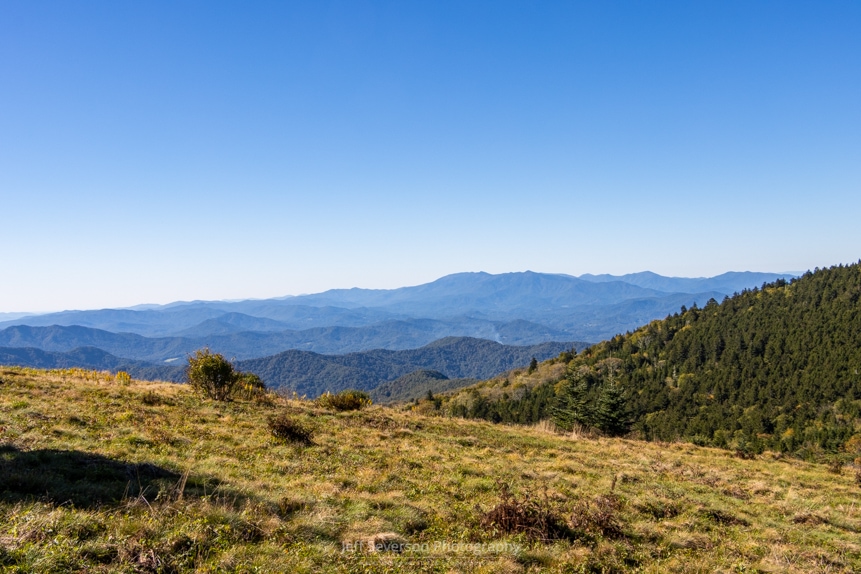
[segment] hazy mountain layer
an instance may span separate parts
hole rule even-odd
[[[484,273],[457,273],[424,285],[388,290],[348,289],[288,298],[224,302],[179,302],[163,306],[143,305],[135,308],[75,311],[23,317],[0,323],[0,346],[37,348],[48,351],[67,351],[83,346],[94,346],[116,356],[159,363],[183,358],[195,350],[205,346],[239,360],[268,356],[290,349],[339,354],[376,349],[402,350],[416,348],[447,336],[483,338],[511,345],[527,345],[556,340],[601,341],[677,311],[682,305],[705,304],[711,297],[721,301],[725,295],[742,287],[752,287],[775,274],[731,273],[708,279],[665,278],[649,272],[620,276],[571,276],[526,272],[495,275]]]
[[[0,323],[0,328],[16,325],[45,326],[82,326],[120,333],[131,333],[151,337],[201,335],[216,332],[268,331],[277,330],[300,330],[317,327],[340,326],[364,326],[403,317],[382,310],[354,309],[327,307],[313,307],[296,304],[287,304],[280,300],[241,302],[205,302],[183,303],[145,309],[107,309],[87,311],[67,311],[42,315],[34,315]],[[217,326],[213,326],[212,321],[218,322]]]
[[[190,337],[166,337],[150,338],[130,333],[119,333],[79,326],[53,326],[47,327],[13,326],[0,331],[0,347],[31,347],[54,352],[65,352],[81,347],[97,347],[115,356],[157,363],[168,361],[182,361],[197,349],[207,347],[228,357],[241,360],[273,355],[288,349],[297,349],[329,354],[339,354],[376,349],[404,350],[418,348],[456,332],[477,338],[484,338],[511,345],[530,345],[552,340],[568,340],[570,336],[563,331],[524,321],[497,323],[485,320],[463,318],[444,321],[421,319],[387,322],[365,327],[329,327],[309,329],[301,331],[229,333]]]
[[[543,343],[532,346],[509,346],[485,340],[470,338],[447,338],[418,349],[396,351],[379,350],[341,355],[330,355],[294,350],[267,357],[237,362],[238,368],[258,374],[270,388],[294,391],[314,397],[328,390],[334,392],[348,388],[371,390],[382,383],[393,380],[418,370],[434,369],[450,379],[467,378],[477,379],[486,378],[529,362],[533,356],[541,361],[573,347],[584,348],[586,343]],[[175,381],[183,380],[184,360],[168,366],[121,358],[92,347],[83,347],[65,352],[52,352],[31,348],[16,348],[0,347],[0,364],[47,368],[80,368],[113,371],[125,370],[136,378]]]
[[[797,274],[785,274],[746,272],[730,272],[709,278],[690,278],[666,277],[646,271],[618,276],[604,274],[600,275],[584,274],[578,278],[597,283],[620,281],[641,287],[665,292],[696,293],[711,291],[717,292],[727,296],[743,290],[760,286],[764,283],[770,283],[780,279],[790,279]]]
[[[300,395],[316,396],[326,391],[336,392],[348,388],[370,390],[385,382],[396,379],[414,371],[424,369],[439,371],[449,378],[467,378],[482,379],[527,363],[534,357],[542,361],[572,347],[583,348],[586,344],[568,343],[543,343],[539,345],[524,347],[507,346],[487,340],[453,337],[440,340],[418,349],[401,351],[379,350],[335,356],[292,350],[270,357],[238,362],[239,369],[259,374],[270,387],[299,392]]]

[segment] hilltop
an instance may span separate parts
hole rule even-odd
[[[308,572],[674,572],[753,571],[803,573],[861,571],[861,490],[848,468],[833,469],[769,453],[746,460],[720,450],[695,446],[557,434],[549,427],[506,426],[375,406],[341,414],[308,403],[271,396],[261,402],[214,403],[192,394],[188,386],[134,381],[122,385],[103,373],[4,368],[0,370],[0,568],[9,572],[180,572],[203,571]],[[272,436],[267,420],[274,415],[287,416],[313,433],[310,442],[282,442]],[[505,524],[533,525],[520,533],[508,533]],[[384,548],[380,553],[366,551],[374,540]]]

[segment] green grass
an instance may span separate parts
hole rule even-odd
[[[544,427],[513,427],[431,416],[376,406],[340,414],[306,402],[275,398],[267,402],[217,403],[199,398],[185,386],[134,381],[125,385],[106,377],[0,367],[0,571],[7,572],[584,572],[861,572],[861,491],[850,468],[832,469],[767,453],[752,460],[735,459],[730,452],[687,445],[562,436]],[[518,501],[528,500],[570,526],[566,535],[548,541],[523,533],[507,534],[481,518],[500,503],[502,483]],[[310,443],[280,440],[272,436],[268,421],[275,415],[286,416],[312,431]],[[600,529],[593,515],[604,507],[617,528]],[[404,552],[364,552],[372,539]]]

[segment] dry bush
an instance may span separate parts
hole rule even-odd
[[[305,444],[310,444],[313,433],[311,429],[284,413],[272,416],[268,420],[268,426],[271,433],[275,438],[283,441]]]
[[[524,533],[529,539],[545,541],[567,538],[571,538],[571,532],[564,520],[554,511],[547,499],[536,499],[527,494],[522,499],[518,499],[510,490],[506,483],[498,482],[497,485],[500,490],[500,503],[492,509],[482,515],[480,523],[482,527],[496,534],[513,534]]]
[[[590,500],[582,500],[577,503],[569,521],[571,527],[574,531],[590,535],[599,535],[607,537],[619,537],[623,535],[622,525],[618,516],[621,505],[620,500],[614,494],[596,496]]]
[[[548,419],[544,419],[533,425],[533,428],[541,432],[555,435],[559,433],[559,428],[553,421]]]
[[[320,396],[316,402],[321,407],[333,410],[344,411],[359,410],[371,404],[371,399],[369,395],[362,391],[350,389],[334,394],[328,392]]]
[[[142,403],[148,406],[155,406],[165,404],[170,404],[170,402],[165,400],[157,393],[151,390],[149,390],[141,396]]]
[[[237,373],[238,383],[235,393],[239,397],[248,400],[256,400],[262,402],[267,395],[267,391],[266,386],[260,377],[253,373]]]

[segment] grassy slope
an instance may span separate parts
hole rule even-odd
[[[186,386],[136,381],[127,386],[93,376],[1,368],[0,377],[0,571],[141,571],[382,572],[407,571],[449,572],[594,571],[697,572],[730,571],[849,572],[861,570],[861,490],[847,468],[839,475],[822,466],[766,455],[750,461],[733,458],[728,452],[685,445],[560,436],[541,428],[510,427],[422,415],[380,407],[338,415],[301,402],[276,399],[267,405],[248,403],[215,404],[192,395]],[[521,535],[498,535],[480,526],[481,513],[499,502],[497,479],[509,484],[516,495],[534,494],[564,517],[579,503],[613,491],[622,505],[616,515],[623,534],[613,537],[587,533],[566,541],[531,542]],[[403,554],[342,552],[342,543],[393,531],[411,543],[429,543],[429,550],[413,549]],[[266,417],[286,411],[315,429],[311,446],[279,444],[268,433]],[[507,542],[521,547],[497,552],[458,552],[454,544]]]

